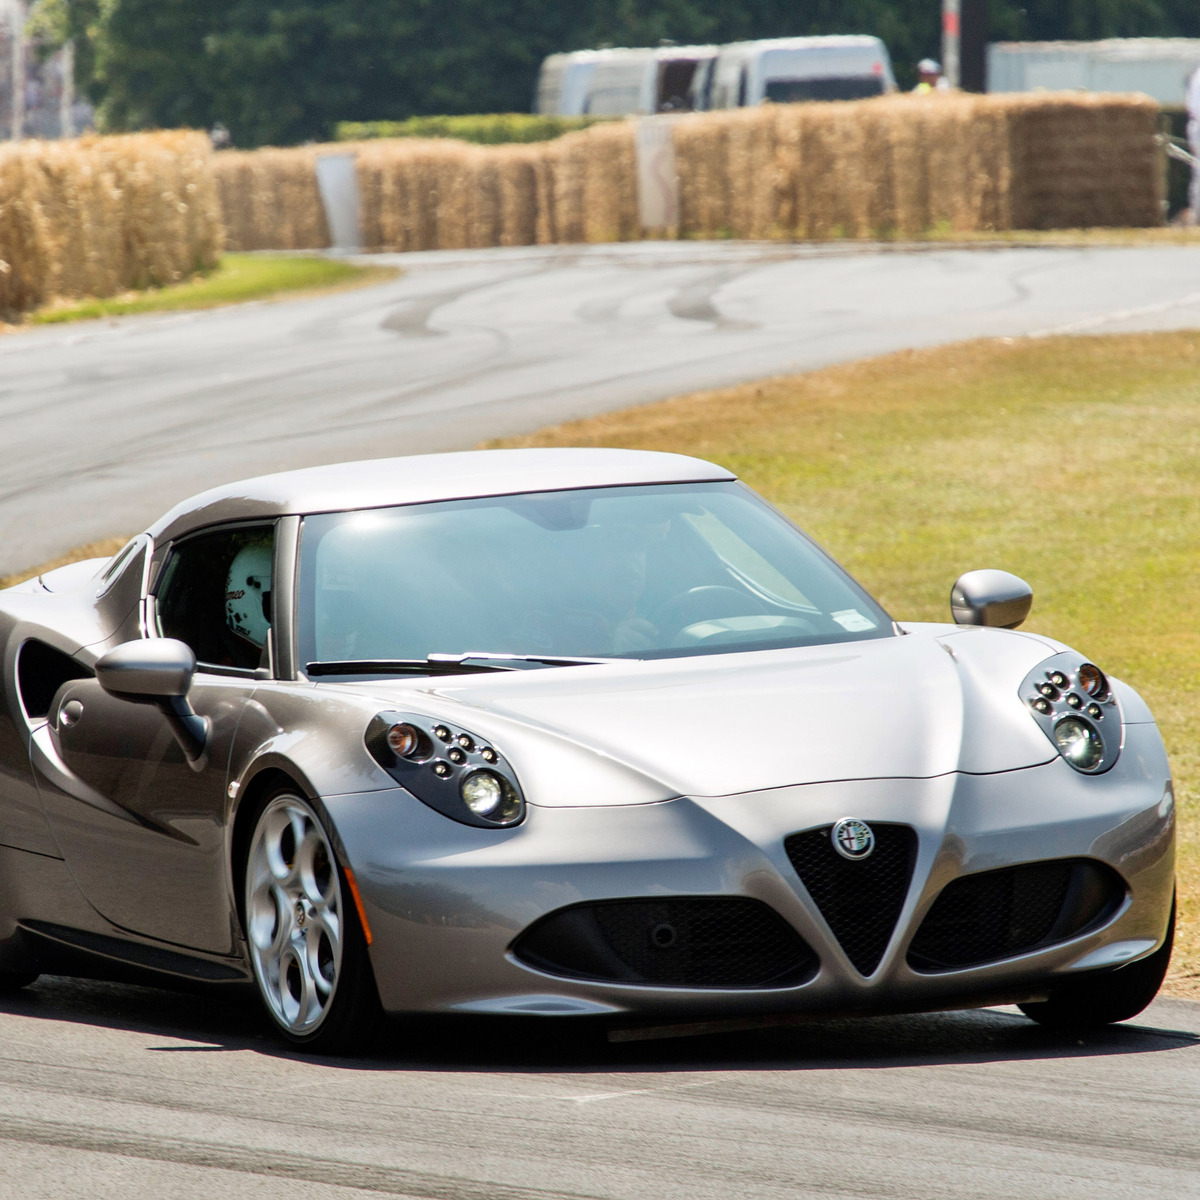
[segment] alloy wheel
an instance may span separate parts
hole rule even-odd
[[[287,1034],[302,1038],[315,1032],[327,1016],[335,996],[342,966],[344,931],[341,885],[332,848],[317,816],[307,802],[292,793],[274,797],[259,816],[249,850],[245,880],[246,923],[251,956],[258,984],[269,1011]]]

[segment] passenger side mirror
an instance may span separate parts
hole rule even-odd
[[[1033,598],[1032,587],[1018,577],[1002,570],[984,569],[965,573],[954,584],[951,595],[951,610],[956,624],[1015,629],[1021,625],[1031,610]]]
[[[96,678],[102,688],[112,696],[132,702],[152,704],[162,712],[190,763],[195,767],[201,763],[210,731],[210,720],[197,715],[186,698],[197,666],[191,647],[176,639],[152,638],[124,643],[105,654],[95,664]]]

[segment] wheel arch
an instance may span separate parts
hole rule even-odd
[[[266,764],[245,782],[240,792],[232,817],[230,840],[230,883],[239,927],[245,936],[245,905],[243,879],[256,817],[264,799],[274,790],[284,787],[293,788],[306,799],[315,804],[319,801],[301,772],[279,764]]]

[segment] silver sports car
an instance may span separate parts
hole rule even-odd
[[[720,466],[675,455],[607,450],[532,450],[433,455],[307,469],[233,484],[183,502],[108,561],[79,562],[0,593],[0,981],[11,989],[47,972],[255,986],[271,1021],[294,1044],[331,1053],[371,1039],[385,1014],[450,1013],[594,1016],[625,1024],[926,1010],[1017,1002],[1032,1019],[1058,1025],[1110,1023],[1136,1015],[1155,995],[1168,965],[1174,924],[1174,803],[1169,765],[1153,718],[1138,694],[1065,645],[1016,630],[1032,604],[1029,587],[1003,571],[970,571],[952,589],[953,624],[898,623],[806,536]]]

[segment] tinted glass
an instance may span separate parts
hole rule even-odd
[[[156,612],[159,635],[180,639],[191,647],[199,662],[215,666],[253,669],[266,664],[266,638],[271,619],[271,572],[273,552],[273,527],[267,526],[221,530],[195,536],[181,543],[172,553],[156,591]]]
[[[308,517],[303,526],[299,602],[300,662],[424,658],[431,653],[479,651],[574,656],[662,657],[848,641],[893,635],[890,619],[855,583],[796,529],[739,485],[718,483],[564,491]]]

